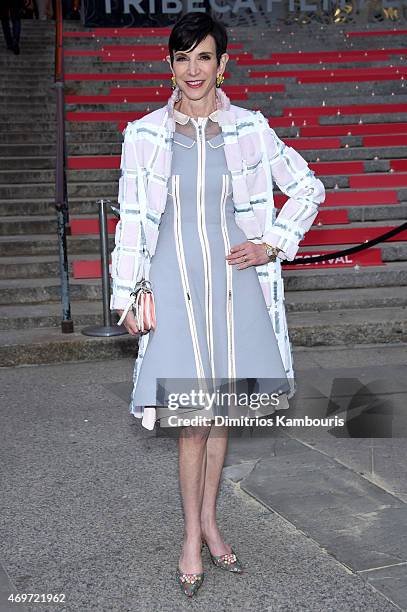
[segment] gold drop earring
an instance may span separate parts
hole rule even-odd
[[[171,78],[171,85],[172,89],[175,89],[177,84],[176,82],[176,78],[175,75],[172,75]]]
[[[216,79],[216,87],[221,87],[221,86],[224,81],[224,76],[222,75],[218,75]]]

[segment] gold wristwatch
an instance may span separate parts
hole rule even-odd
[[[261,243],[265,246],[266,255],[270,258],[268,259],[273,262],[276,261],[277,256],[278,252],[282,249],[280,249],[269,244],[265,242]]]

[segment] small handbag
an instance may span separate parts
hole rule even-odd
[[[155,304],[153,291],[151,283],[147,277],[145,264],[147,259],[145,235],[143,227],[140,228],[143,236],[143,255],[141,269],[140,268],[141,278],[136,283],[134,290],[130,294],[130,298],[118,322],[118,326],[122,324],[126,317],[131,307],[132,308],[137,326],[141,334],[145,334],[156,328]]]

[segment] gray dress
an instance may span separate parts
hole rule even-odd
[[[161,218],[159,235],[155,253],[151,261],[150,278],[155,295],[157,328],[151,332],[134,393],[134,405],[156,406],[156,417],[162,426],[168,425],[168,417],[175,414],[179,417],[186,414],[188,418],[198,414],[210,419],[217,415],[236,417],[272,414],[276,408],[287,407],[286,396],[289,387],[273,327],[254,265],[243,269],[227,263],[226,257],[232,247],[248,240],[235,221],[231,177],[226,164],[222,134],[216,121],[216,113],[196,121],[176,111],[178,121],[174,137],[172,167],[165,210]],[[231,401],[213,401],[210,408],[186,402],[175,411],[169,408],[169,393],[190,392],[191,388],[214,392],[234,392],[244,399],[244,393],[277,393],[285,406],[267,404],[253,408],[240,399],[238,406]],[[182,425],[181,420],[173,421],[172,425]]]

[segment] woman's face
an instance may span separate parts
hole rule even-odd
[[[229,56],[225,52],[221,57],[219,66],[217,63],[215,39],[210,34],[191,51],[175,51],[173,63],[171,68],[182,94],[192,100],[196,101],[206,97],[211,90],[216,86],[216,80],[217,76],[223,74]],[[166,60],[170,62],[169,55]]]

